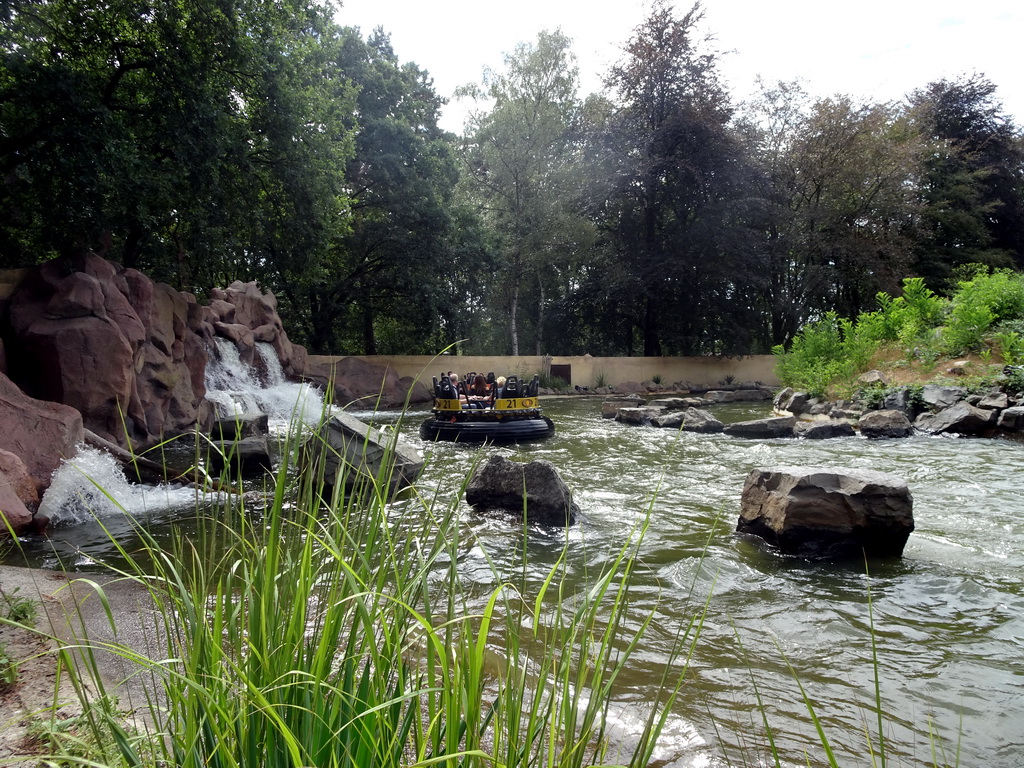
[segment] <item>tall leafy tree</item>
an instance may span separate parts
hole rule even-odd
[[[301,320],[306,340],[313,350],[373,354],[382,351],[430,351],[456,339],[451,317],[463,303],[455,304],[451,284],[459,270],[481,265],[486,259],[486,251],[453,194],[459,174],[452,139],[436,125],[441,102],[427,73],[412,63],[400,63],[386,34],[378,28],[365,41],[357,28],[342,30],[336,65],[358,89],[354,114],[355,154],[343,165],[349,204],[346,228],[331,240],[318,270],[295,269],[292,260],[277,261],[276,279],[283,287],[291,312]]]
[[[743,168],[740,147],[728,126],[733,112],[727,93],[718,81],[717,58],[696,35],[703,13],[699,4],[680,17],[669,3],[659,0],[627,43],[620,63],[613,67],[608,79],[615,108],[595,144],[606,160],[599,174],[610,182],[599,194],[597,212],[618,260],[614,290],[629,354],[635,353],[633,338],[639,338],[643,355],[682,354],[731,351],[738,329],[751,326],[743,271],[734,260],[744,252],[745,229],[730,225],[742,216]]]
[[[485,90],[474,88],[462,93],[489,104],[490,110],[477,110],[471,118],[464,151],[473,195],[487,221],[499,237],[499,261],[494,276],[493,303],[503,307],[508,334],[508,351],[514,355],[520,354],[521,298],[528,290],[534,297],[531,324],[536,352],[540,354],[544,346],[545,311],[550,301],[549,287],[558,285],[557,274],[576,252],[574,238],[565,236],[581,222],[569,203],[577,196],[578,177],[572,161],[571,142],[579,108],[576,68],[567,37],[559,31],[540,33],[535,44],[522,44],[505,57],[505,71],[487,74]]]
[[[992,82],[976,74],[953,81],[939,80],[910,95],[910,113],[927,148],[923,154],[920,192],[924,210],[924,234],[915,253],[915,269],[936,289],[952,288],[948,283],[957,267],[967,263],[983,263],[991,266],[1024,268],[1024,145],[1021,131],[1003,111]]]
[[[352,93],[327,56],[335,37],[329,7],[313,0],[169,0],[114,0],[101,4],[69,0],[4,4],[0,73],[0,202],[9,214],[0,225],[0,252],[6,263],[29,263],[57,254],[92,249],[185,287],[240,277],[262,277],[270,260],[291,259],[309,264],[338,228],[347,203],[341,170],[351,150]]]
[[[773,344],[787,343],[805,322],[830,310],[850,317],[872,307],[878,291],[895,292],[908,267],[917,218],[914,184],[919,143],[898,110],[888,105],[858,106],[845,96],[811,101],[798,83],[784,83],[764,88],[739,124],[758,170],[756,191],[761,207],[757,221],[760,271]]]

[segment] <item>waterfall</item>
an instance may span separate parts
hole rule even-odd
[[[214,499],[218,494],[204,495],[192,488],[166,485],[153,486],[139,485],[129,482],[121,466],[109,453],[79,444],[76,457],[62,462],[41,502],[40,513],[46,515],[54,525],[76,524],[99,518],[129,514],[136,517],[149,513],[194,508],[198,499]],[[323,395],[308,384],[287,381],[273,345],[257,342],[257,351],[261,364],[259,369],[243,362],[234,343],[218,338],[206,370],[207,399],[215,404],[218,418],[232,418],[267,413],[272,431],[283,433],[294,426],[318,424],[324,409]]]
[[[271,428],[276,431],[286,431],[292,424],[313,425],[318,423],[324,411],[323,396],[319,390],[307,383],[299,383],[287,381],[275,349],[267,342],[257,342],[256,350],[261,366],[257,368],[242,361],[237,349],[230,340],[217,337],[206,371],[207,399],[216,405],[218,418],[234,418],[266,413],[269,417]]]

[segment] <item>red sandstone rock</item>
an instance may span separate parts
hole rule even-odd
[[[304,377],[319,384],[325,388],[332,387],[335,401],[343,406],[357,401],[364,403],[368,409],[379,405],[386,408],[404,404],[407,389],[402,386],[397,375],[392,369],[351,357],[309,356],[304,371]]]
[[[11,452],[20,458],[26,467],[39,494],[49,486],[50,478],[62,459],[76,454],[76,447],[83,439],[82,417],[76,409],[58,403],[41,401],[29,397],[4,375],[0,374],[0,422],[5,426],[0,432],[0,449]]]

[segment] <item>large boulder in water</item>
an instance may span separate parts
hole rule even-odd
[[[495,454],[474,473],[466,489],[466,501],[475,508],[487,510],[500,510],[519,516],[524,515],[529,522],[552,526],[563,526],[574,523],[579,512],[578,506],[572,499],[572,494],[552,464],[546,460],[533,461],[525,464],[511,461]]]
[[[999,415],[997,426],[1001,429],[1009,431],[1024,431],[1024,406],[1015,406],[1002,411]]]
[[[863,436],[873,439],[884,438],[899,438],[908,437],[913,434],[913,426],[905,414],[899,410],[880,410],[866,413],[858,420],[857,427]]]
[[[326,484],[332,486],[342,483],[347,488],[363,487],[370,482],[382,482],[390,493],[412,485],[422,470],[425,460],[420,452],[398,439],[394,433],[385,434],[371,427],[353,416],[342,412],[334,415],[307,444],[304,450],[304,463],[316,462]]]
[[[980,435],[992,430],[996,426],[998,415],[994,410],[979,408],[971,405],[965,401],[960,401],[936,414],[924,413],[914,423],[919,429],[936,434],[945,433],[969,435]]]
[[[682,411],[652,418],[651,423],[655,426],[673,428],[678,428],[684,431],[712,434],[722,432],[724,427],[723,423],[715,418],[707,411],[693,407],[689,407]]]
[[[770,469],[755,469],[747,477],[741,496],[741,509],[736,532],[757,535],[775,545],[785,553],[805,557],[900,556],[914,527],[912,497],[906,482],[894,475],[869,470],[841,470],[805,467],[782,467]]]

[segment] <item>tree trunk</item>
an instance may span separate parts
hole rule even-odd
[[[377,351],[374,328],[374,318],[372,308],[368,298],[363,305],[363,321],[364,355],[376,355]]]
[[[535,336],[536,338],[536,345],[535,354],[540,357],[543,353],[544,318],[545,310],[545,289],[543,279],[539,269],[537,273],[539,289],[539,296],[537,316],[537,323]]]
[[[658,335],[656,316],[654,301],[649,298],[646,301],[644,324],[644,355],[650,357],[660,357],[662,354],[660,342]]]
[[[511,356],[519,356],[519,344],[517,328],[518,297],[519,291],[518,280],[511,285],[511,290],[509,308],[509,327],[511,346]]]

